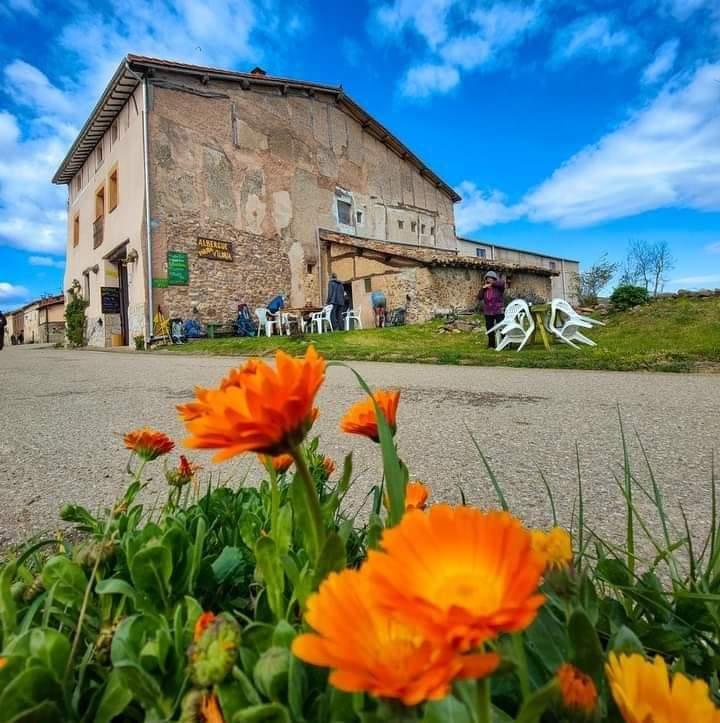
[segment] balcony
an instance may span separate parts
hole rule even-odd
[[[104,216],[100,216],[94,221],[93,226],[93,248],[98,248],[102,244],[104,237]]]

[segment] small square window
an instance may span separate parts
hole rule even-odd
[[[365,292],[371,292],[372,290],[372,282],[371,278],[365,278],[364,281],[364,286]]]
[[[357,210],[356,213],[356,221],[358,225],[362,225],[363,221],[363,211],[361,210]]]
[[[476,256],[480,258],[485,258],[486,256],[486,250],[482,248],[476,248]]]
[[[417,228],[417,222],[413,221],[411,223],[411,230],[412,232],[416,232]]]
[[[404,227],[404,221],[400,220],[398,220],[398,227],[401,231]]]
[[[351,205],[348,201],[337,199],[337,213],[338,223],[342,225],[348,226],[352,224]]]
[[[315,264],[313,263],[307,263],[306,267],[307,271],[308,274],[312,274],[314,271]]]

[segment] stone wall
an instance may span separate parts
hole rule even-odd
[[[39,325],[39,342],[44,343],[51,343],[55,344],[64,342],[65,336],[65,323],[61,321],[51,321],[49,322],[44,322]]]
[[[288,242],[278,237],[272,238],[241,231],[229,223],[214,219],[204,219],[196,214],[174,210],[160,215],[158,225],[153,237],[153,278],[167,278],[167,251],[175,251],[188,253],[189,281],[188,286],[174,286],[153,289],[155,312],[159,304],[165,316],[186,318],[198,316],[202,322],[226,322],[235,319],[238,303],[247,303],[252,309],[265,304],[275,295],[288,292],[290,284],[290,265],[288,259]],[[234,259],[230,262],[198,257],[197,237],[231,241]]]

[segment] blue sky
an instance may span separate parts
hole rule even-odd
[[[61,291],[65,240],[65,189],[52,186],[49,179],[124,53],[133,52],[244,70],[259,64],[272,74],[338,84],[392,130],[464,197],[456,212],[459,232],[469,237],[576,258],[587,266],[604,253],[620,262],[630,239],[667,240],[677,261],[665,288],[720,286],[720,0],[529,0],[372,0],[297,2],[278,0],[131,0],[46,2],[42,0],[4,0],[0,6],[0,308],[10,308],[40,294]]]

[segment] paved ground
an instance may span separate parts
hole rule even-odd
[[[451,367],[416,365],[355,363],[371,385],[401,388],[399,443],[412,475],[431,483],[435,497],[459,502],[461,487],[470,501],[488,506],[496,500],[465,426],[471,428],[503,483],[513,509],[534,525],[549,524],[549,506],[537,471],[542,468],[555,492],[561,519],[569,521],[574,505],[576,485],[575,442],[579,445],[586,496],[586,514],[596,529],[616,536],[623,529],[623,504],[611,472],[622,461],[616,404],[620,403],[629,434],[637,427],[672,508],[681,502],[691,520],[699,524],[709,520],[711,448],[720,446],[720,380],[717,376]],[[122,447],[121,434],[140,425],[154,425],[181,439],[181,426],[174,413],[174,405],[190,398],[193,385],[215,385],[235,360],[214,357],[66,351],[26,347],[0,351],[0,544],[23,538],[27,534],[55,527],[59,506],[72,500],[94,508],[109,504],[124,485],[123,469],[128,457]],[[345,408],[362,395],[348,369],[332,368],[320,396],[321,416],[315,429],[323,435],[325,450],[339,461],[347,451],[354,449],[358,476],[351,504],[357,506],[379,474],[378,453],[372,442],[340,434],[337,423]],[[254,461],[246,458],[212,469],[224,477],[255,479],[260,472]],[[157,464],[151,488],[165,493],[161,467]],[[637,445],[632,443],[633,457],[641,468]]]

